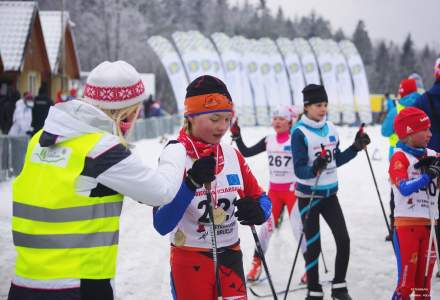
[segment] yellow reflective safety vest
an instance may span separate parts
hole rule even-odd
[[[399,139],[398,138],[397,134],[394,132],[389,138],[390,147],[395,148],[396,145]],[[400,112],[400,111],[404,109],[406,107],[399,103],[397,103],[396,106],[396,110],[397,114],[396,117]]]
[[[119,231],[119,218],[121,213],[123,196],[119,194],[101,197],[90,197],[76,193],[75,184],[84,167],[86,156],[100,139],[103,133],[93,133],[84,135],[62,142],[50,147],[39,146],[40,130],[29,142],[23,170],[13,183],[13,215],[12,222],[13,238],[17,253],[16,264],[16,275],[30,279],[43,280],[69,278],[88,279],[100,279],[113,278],[115,274]]]

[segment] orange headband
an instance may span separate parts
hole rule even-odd
[[[189,97],[185,99],[184,105],[185,107],[184,116],[193,116],[202,114],[206,113],[221,112],[233,112],[233,105],[232,101],[223,94],[215,93],[210,93],[212,94],[207,94]]]

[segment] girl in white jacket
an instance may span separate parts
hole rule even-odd
[[[182,180],[182,175],[173,172],[181,162],[168,159],[166,148],[157,170],[146,167],[141,160],[130,152],[124,137],[136,119],[142,102],[146,97],[143,84],[137,71],[130,65],[122,61],[101,63],[89,74],[83,98],[59,104],[51,108],[43,129],[35,134],[29,144],[23,170],[13,184],[13,214],[12,225],[14,241],[17,251],[16,274],[12,281],[8,299],[13,300],[51,299],[80,300],[98,299],[109,300],[114,299],[113,280],[115,273],[119,231],[119,217],[121,213],[123,196],[127,196],[136,201],[153,206],[163,205],[169,202],[187,186],[187,180]],[[201,171],[194,167],[192,173],[195,177]],[[182,198],[194,196],[187,192]]]

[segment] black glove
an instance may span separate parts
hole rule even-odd
[[[425,173],[433,179],[440,176],[440,159],[438,158],[437,157],[431,165],[429,165],[429,166],[425,172]]]
[[[414,166],[415,169],[420,169],[423,171],[425,171],[429,166],[435,162],[438,158],[434,156],[424,156],[426,157],[422,157]]]
[[[363,130],[359,130],[356,135],[353,143],[352,146],[358,152],[366,148],[367,145],[371,143],[371,141],[369,137]]]
[[[320,154],[314,161],[312,166],[314,174],[316,175],[326,168],[328,164],[328,161],[327,156],[323,157]]]
[[[233,141],[234,141],[240,138],[241,136],[241,130],[238,124],[238,120],[236,120],[231,126],[230,130],[231,132],[231,137]]]
[[[258,200],[255,200],[249,197],[244,197],[246,198],[242,198],[235,202],[237,208],[237,212],[236,210],[235,215],[240,223],[240,224],[245,225],[260,225],[265,222],[265,218],[263,209],[262,209]]]
[[[204,183],[209,183],[215,180],[215,172],[216,162],[213,156],[206,156],[208,157],[203,157],[195,161],[191,169],[188,170],[186,180],[187,183],[190,188],[195,191],[197,189],[203,186]]]

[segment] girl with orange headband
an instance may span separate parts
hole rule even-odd
[[[244,271],[238,233],[238,221],[243,225],[259,225],[265,222],[271,214],[271,202],[260,187],[241,154],[229,145],[221,143],[222,138],[229,128],[233,114],[233,103],[225,84],[220,80],[211,76],[201,76],[188,85],[185,103],[185,122],[176,141],[171,141],[167,147],[172,146],[176,148],[174,160],[182,162],[182,169],[175,170],[182,173],[182,179],[187,172],[191,173],[191,169],[196,159],[198,164],[215,165],[215,174],[208,174],[200,178],[192,176],[194,183],[195,196],[187,202],[187,197],[176,197],[171,203],[154,209],[154,227],[162,235],[170,233],[171,251],[171,288],[174,299],[184,300],[203,299],[217,299],[220,293],[226,299],[247,299]],[[212,227],[216,234],[216,257],[213,253]],[[209,218],[209,208],[212,204],[214,219]],[[217,278],[215,264],[219,270]],[[205,182],[204,186],[196,182]]]

